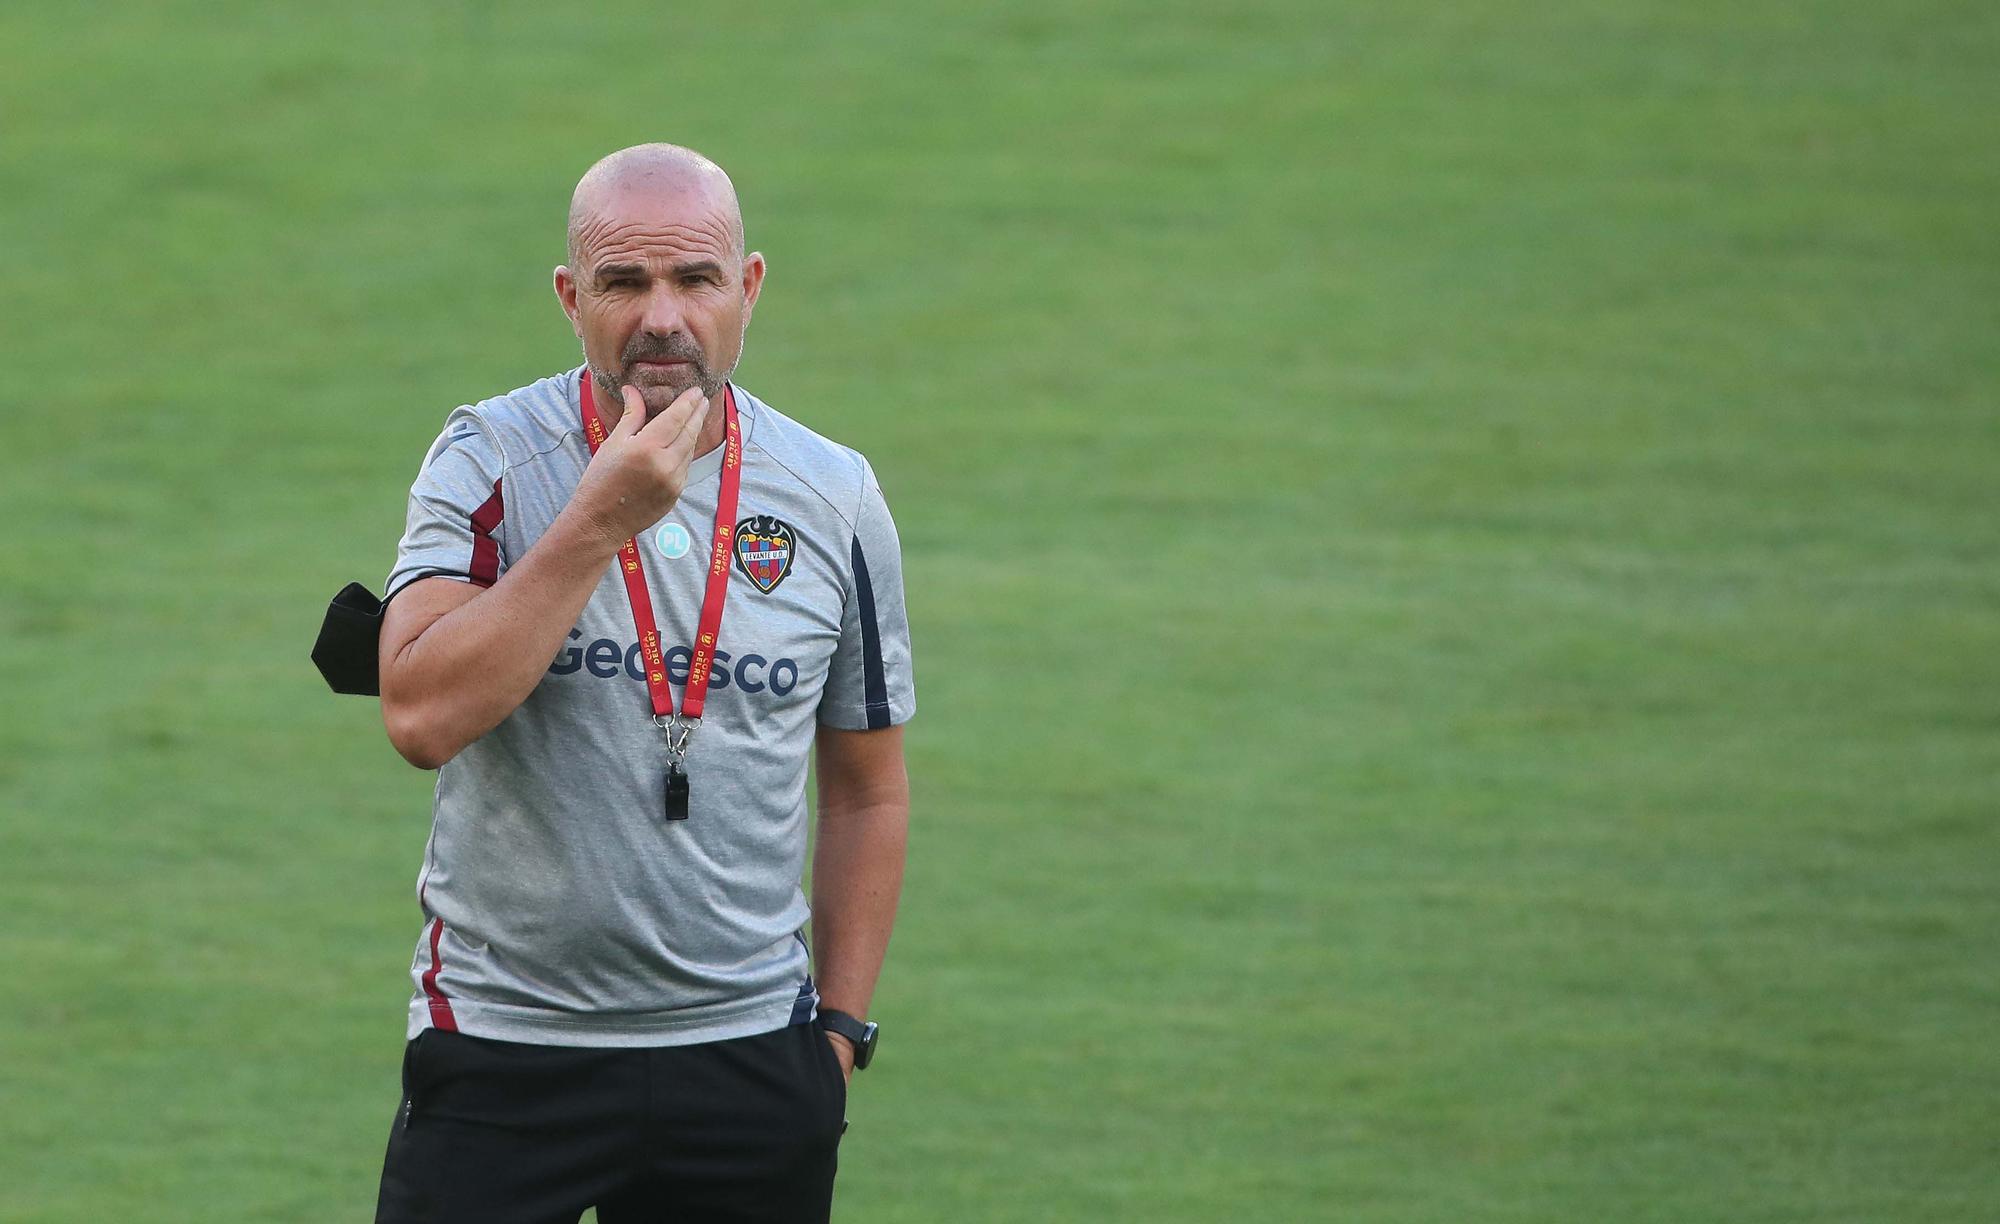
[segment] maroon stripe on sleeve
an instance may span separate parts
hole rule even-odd
[[[434,1027],[447,1032],[457,1032],[457,1025],[448,1000],[437,985],[436,980],[441,969],[441,958],[439,946],[443,928],[442,918],[434,918],[430,935],[432,965],[422,976],[422,987],[429,1001],[428,1005]]]
[[[498,545],[492,534],[504,519],[504,506],[500,479],[496,479],[491,496],[472,514],[473,546],[468,575],[472,582],[482,587],[490,587],[497,580],[499,560]]]

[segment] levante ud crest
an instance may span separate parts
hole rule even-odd
[[[765,594],[771,593],[791,571],[796,550],[796,533],[791,525],[767,514],[742,519],[736,526],[734,534],[734,552],[737,568]]]

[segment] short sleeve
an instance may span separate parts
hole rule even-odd
[[[833,655],[818,711],[819,723],[847,730],[879,729],[908,721],[916,709],[899,540],[896,529],[872,470],[867,468],[855,528],[850,541],[847,595],[840,638]]]
[[[491,587],[508,563],[500,546],[500,525],[506,514],[502,489],[503,458],[473,409],[460,407],[448,417],[445,427],[428,452],[409,495],[406,524],[394,565],[385,584],[385,600],[419,578],[441,576]]]

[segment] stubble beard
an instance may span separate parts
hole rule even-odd
[[[618,395],[627,384],[638,388],[646,405],[648,421],[662,412],[690,387],[698,387],[712,400],[719,396],[733,371],[716,371],[709,363],[706,356],[693,341],[677,333],[663,339],[654,335],[635,336],[621,355],[622,369],[606,370],[594,363],[590,366],[593,380]],[[686,366],[667,374],[638,372],[640,362],[670,359],[687,362]]]

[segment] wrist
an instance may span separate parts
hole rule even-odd
[[[603,513],[581,498],[571,500],[558,516],[557,523],[566,539],[567,551],[573,548],[592,561],[601,560],[607,565],[633,533],[622,531],[612,516]]]
[[[873,1059],[878,1041],[879,1027],[872,1022],[865,1022],[847,1013],[835,1009],[820,1007],[819,1014],[821,1026],[831,1039],[844,1040],[848,1045],[855,1070],[865,1069]]]

